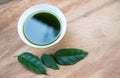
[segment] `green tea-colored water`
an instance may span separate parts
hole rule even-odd
[[[24,27],[23,30],[24,34],[28,41],[29,41],[34,44],[40,45],[44,45],[49,44],[53,42],[59,37],[60,29],[60,23],[58,19],[52,14],[45,12],[41,12],[43,13],[37,13],[33,15],[30,15],[26,20],[23,27]]]

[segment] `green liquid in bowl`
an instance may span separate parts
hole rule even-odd
[[[57,40],[58,36],[59,38],[60,32],[60,23],[56,16],[53,15],[53,14],[45,12],[40,12],[42,13],[37,13],[29,16],[26,20],[23,27],[23,31],[25,36],[27,40],[33,44],[40,45],[46,45],[50,44],[56,40]]]

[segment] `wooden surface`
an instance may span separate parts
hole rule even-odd
[[[0,78],[120,78],[120,0],[5,0],[1,0],[0,7]],[[61,9],[64,14],[65,14],[67,21],[67,31],[63,39],[57,44],[56,45],[49,48],[43,49],[38,49],[32,48],[24,44],[19,37],[17,31],[17,23],[20,16],[26,9],[36,4],[42,4],[40,3],[45,3],[54,5]],[[16,57],[14,57],[25,51],[28,51],[40,57],[43,53],[53,53],[57,50],[63,48],[69,48],[79,48],[84,50],[88,52],[89,54],[85,59],[74,65],[70,66],[60,66],[60,70],[54,70],[47,68],[48,76],[34,74],[26,69],[19,63],[18,62]]]

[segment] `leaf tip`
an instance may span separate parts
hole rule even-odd
[[[57,68],[54,68],[54,70],[59,70],[59,67],[55,67]]]
[[[44,75],[49,75],[46,73],[44,73]]]

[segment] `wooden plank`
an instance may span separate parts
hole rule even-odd
[[[120,67],[119,69],[120,61],[120,9],[120,0],[68,0],[37,0],[12,0],[0,5],[0,78],[120,78]],[[32,48],[24,44],[19,37],[17,31],[17,23],[20,16],[26,9],[36,4],[43,4],[41,3],[45,3],[54,5],[60,9],[61,10],[62,10],[66,17],[67,21],[67,31],[63,39],[57,44],[56,45],[49,48],[43,49],[38,49]],[[37,75],[31,72],[26,69],[20,64],[18,63],[17,58],[14,57],[25,51],[28,51],[40,57],[43,53],[48,53],[52,54],[57,50],[62,48],[79,48],[84,50],[88,52],[90,54],[85,59],[78,63],[74,65],[68,66],[60,66],[60,70],[54,70],[47,68],[48,76],[41,75]]]

